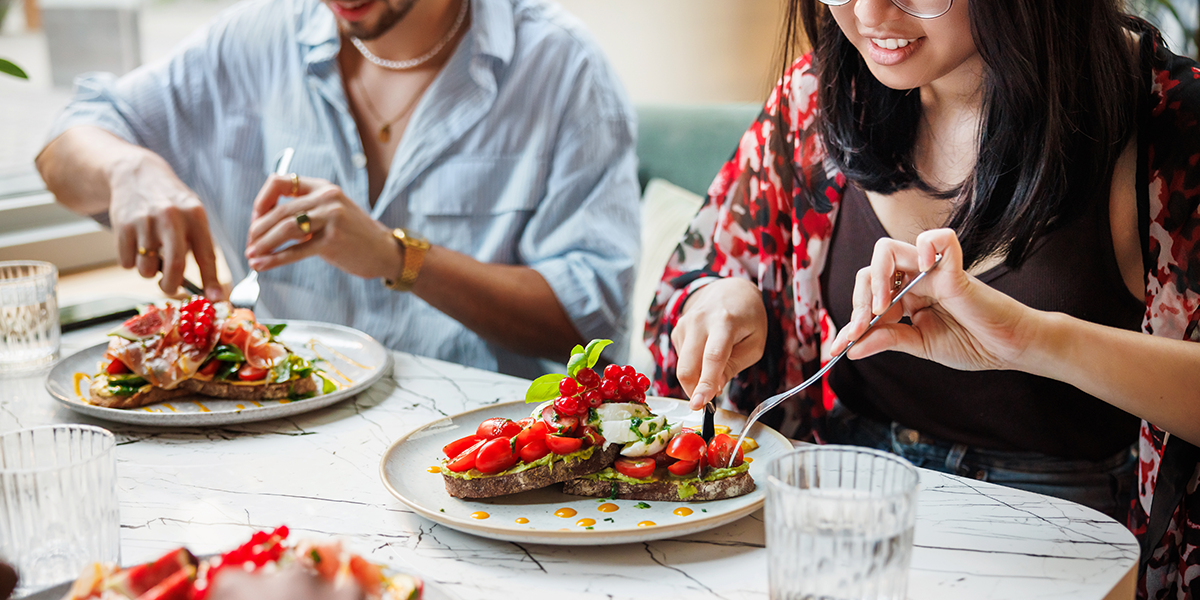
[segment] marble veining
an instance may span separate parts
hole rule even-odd
[[[0,381],[0,431],[55,422],[87,422],[106,427],[117,435],[123,562],[143,562],[182,544],[201,554],[230,548],[255,530],[286,523],[299,536],[337,536],[371,559],[420,574],[463,600],[507,597],[744,599],[767,597],[765,534],[762,511],[723,527],[682,538],[617,546],[563,547],[495,541],[460,533],[419,517],[388,494],[378,475],[380,456],[395,438],[425,423],[466,410],[522,397],[527,381],[396,352],[393,378],[386,378],[352,400],[292,418],[209,429],[156,429],[97,421],[58,406],[43,388],[45,374]],[[982,482],[923,470],[909,593],[911,599],[1010,598],[1104,598],[1137,562],[1138,544],[1122,526],[1096,512],[1076,504]],[[101,342],[105,327],[65,335],[64,354]]]

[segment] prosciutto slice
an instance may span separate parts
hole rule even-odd
[[[121,328],[126,331],[137,331],[140,338],[135,341],[114,336],[109,345],[108,355],[121,361],[150,384],[168,390],[177,387],[181,382],[194,376],[204,361],[217,344],[219,325],[214,326],[213,330],[200,345],[185,343],[178,329],[179,307],[173,303],[168,303],[166,307],[161,309],[152,304],[143,314],[128,320]]]

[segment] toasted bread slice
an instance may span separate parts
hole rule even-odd
[[[97,377],[91,381],[88,392],[87,402],[91,404],[107,408],[126,409],[136,408],[163,401],[171,400],[183,396],[191,394],[193,392],[179,388],[168,390],[147,384],[143,386],[135,393],[131,395],[113,395],[108,388],[108,381],[106,377]]]
[[[747,471],[713,481],[689,480],[662,480],[644,483],[636,483],[607,479],[579,478],[568,481],[564,484],[564,493],[572,495],[652,501],[685,501],[689,502],[725,499],[744,495],[754,490],[757,485]]]
[[[245,400],[279,399],[312,395],[316,393],[318,388],[314,376],[294,379],[280,383],[257,385],[238,385],[223,381],[203,381],[193,378],[181,382],[180,387],[192,393],[219,398]]]
[[[443,478],[447,492],[452,496],[462,498],[487,498],[507,495],[540,488],[593,473],[605,468],[614,462],[621,448],[621,444],[614,444],[605,449],[596,448],[588,458],[580,460],[566,459],[512,473],[493,475],[476,475],[469,479],[452,475],[443,469]]]

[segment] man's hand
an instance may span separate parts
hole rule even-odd
[[[111,225],[116,235],[120,263],[123,268],[136,268],[142,277],[153,278],[160,269],[163,274],[159,284],[164,293],[174,294],[182,283],[188,252],[192,253],[199,267],[206,296],[213,300],[225,297],[217,278],[215,253],[205,211],[199,199],[175,174],[166,162],[151,153],[147,152],[130,160],[117,161],[109,176],[111,194],[109,213]]]
[[[676,373],[681,385],[691,398],[690,408],[697,411],[714,398],[731,378],[760,359],[764,351],[766,341],[767,317],[761,294],[755,285],[744,279],[732,277],[710,283],[694,292],[685,304],[683,312],[671,334],[672,343],[677,353]]]
[[[400,274],[402,263],[401,252],[388,227],[371,218],[362,208],[346,197],[339,187],[322,179],[273,175],[268,180],[255,199],[245,255],[252,269],[264,271],[316,255],[341,270],[363,278],[394,278]],[[303,231],[301,220],[296,217],[302,213],[307,216],[308,232]],[[298,243],[282,249],[277,249],[288,240]],[[290,202],[279,203],[280,196],[294,197]]]

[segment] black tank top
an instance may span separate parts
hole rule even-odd
[[[943,440],[993,450],[1030,451],[1066,458],[1103,459],[1134,443],[1141,420],[1065,383],[1016,371],[963,372],[899,352],[886,352],[865,359],[840,361],[829,373],[829,383],[841,402],[854,412],[879,421],[896,422]],[[1107,203],[1097,203],[1093,210],[1042,237],[1018,271],[1002,265],[982,273],[978,279],[1035,309],[1059,312],[1092,322],[1128,330],[1139,331],[1145,306],[1130,294],[1121,277],[1113,249]],[[839,328],[850,319],[855,273],[870,263],[876,239],[888,236],[863,191],[849,184],[832,235],[828,261],[821,279],[822,293],[831,318]]]

